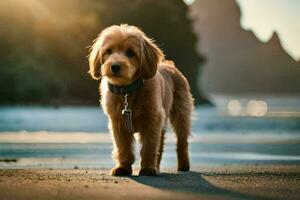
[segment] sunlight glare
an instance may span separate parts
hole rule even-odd
[[[255,117],[261,117],[265,116],[268,110],[268,106],[266,102],[265,101],[257,100],[250,100],[247,104],[246,108],[248,116],[249,115]]]
[[[228,103],[227,107],[228,111],[231,116],[238,116],[240,114],[241,108],[241,103],[237,100],[230,100]]]
[[[51,13],[50,12],[43,4],[43,3],[38,0],[22,0],[25,5],[31,10],[32,15],[36,18],[50,17]]]

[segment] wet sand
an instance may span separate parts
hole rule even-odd
[[[216,166],[212,167],[206,166],[194,168],[191,172],[178,173],[172,169],[164,169],[160,175],[155,177],[140,177],[136,175],[128,177],[113,177],[108,175],[109,169],[6,169],[0,170],[0,195],[1,199],[41,199],[45,200],[50,199],[156,199],[240,199],[299,199],[300,195],[300,166],[294,165],[249,165],[245,166]]]

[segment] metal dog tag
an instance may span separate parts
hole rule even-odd
[[[123,109],[122,111],[122,115],[124,119],[125,123],[125,125],[130,133],[134,133],[132,121],[132,111],[129,109]]]
[[[126,93],[125,97],[124,108],[122,111],[122,115],[124,119],[125,125],[127,129],[130,133],[134,133],[133,125],[132,120],[132,113],[131,109],[128,109],[128,102],[127,100],[128,96]]]

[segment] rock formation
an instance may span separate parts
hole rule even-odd
[[[202,76],[200,85],[202,89],[208,96],[215,95],[223,95],[240,96],[244,95],[273,96],[296,96],[300,95],[300,62],[296,61],[285,52],[282,47],[279,39],[277,33],[274,33],[271,39],[266,43],[261,43],[251,31],[246,31],[241,28],[240,23],[241,12],[237,4],[234,0],[196,0],[190,7],[190,17],[194,22],[194,30],[199,37],[197,46],[199,53],[204,54],[207,59],[206,63],[203,67]]]

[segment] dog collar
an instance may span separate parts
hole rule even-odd
[[[110,91],[110,92],[121,95],[129,94],[134,92],[141,88],[142,84],[143,86],[144,80],[141,78],[138,79],[134,81],[129,85],[116,85],[109,83],[108,82],[108,87]]]

